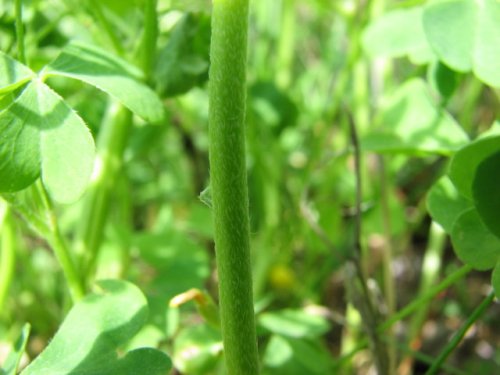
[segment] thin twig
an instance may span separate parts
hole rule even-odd
[[[353,149],[356,196],[354,222],[354,256],[352,260],[354,267],[354,272],[359,282],[361,295],[354,301],[363,317],[364,326],[371,341],[374,354],[374,359],[379,373],[384,374],[388,374],[388,352],[386,346],[382,341],[376,328],[380,320],[379,312],[375,309],[372,297],[367,285],[367,280],[364,274],[361,264],[361,257],[362,247],[361,243],[362,223],[362,188],[361,165],[361,153],[358,134],[355,122],[352,115],[348,109],[345,109],[350,131],[351,142]],[[356,294],[354,286],[353,291]],[[356,295],[352,296],[356,299]]]

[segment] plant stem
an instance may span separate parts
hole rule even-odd
[[[33,187],[33,191],[37,195],[36,199],[40,200],[43,205],[42,211],[46,215],[42,218],[30,209],[16,199],[14,195],[8,194],[3,196],[6,200],[27,222],[40,236],[44,238],[52,249],[61,267],[66,278],[73,302],[76,302],[84,296],[84,288],[68,248],[60,232],[50,201],[42,184],[39,180]]]
[[[380,333],[376,329],[380,319],[380,314],[376,309],[371,295],[361,262],[362,248],[361,240],[362,228],[362,213],[361,209],[362,199],[361,155],[357,126],[351,113],[347,112],[351,136],[351,141],[354,153],[354,163],[356,186],[355,223],[354,224],[354,257],[353,262],[355,273],[359,284],[359,293],[356,293],[356,285],[348,285],[347,290],[351,289],[351,293],[352,302],[359,311],[361,315],[365,329],[371,341],[374,360],[379,374],[392,374],[389,352],[386,344],[381,340]],[[346,266],[348,273],[350,271]]]
[[[421,273],[421,279],[419,289],[419,295],[423,294],[427,290],[434,284],[439,275],[441,269],[442,257],[446,240],[446,233],[442,227],[437,223],[433,221],[430,228],[429,235],[429,240],[423,261]],[[410,323],[409,328],[408,339],[412,348],[415,349],[418,343],[419,335],[428,313],[429,308],[429,304],[423,303],[413,316]],[[407,368],[411,368],[414,356],[409,356],[401,362]]]
[[[472,269],[470,265],[465,265],[460,268],[449,275],[439,284],[431,288],[400,310],[383,323],[377,327],[377,331],[381,334],[391,327],[397,322],[407,317],[420,308],[422,304],[426,304],[438,294],[446,289],[468,274]],[[338,361],[339,364],[344,363],[356,353],[365,348],[368,344],[368,340],[360,340],[355,348],[350,352],[343,355]]]
[[[35,187],[37,191],[40,195],[43,203],[46,215],[49,233],[46,233],[45,238],[53,250],[66,278],[73,302],[77,302],[85,295],[84,288],[76,267],[64,238],[61,233],[53,209],[52,204],[41,181],[38,181]]]
[[[292,70],[294,59],[294,50],[296,19],[295,0],[286,0],[281,3],[282,9],[281,30],[278,43],[278,57],[276,60],[276,81],[279,87],[286,90],[290,86],[292,75]]]
[[[24,27],[22,21],[22,0],[15,0],[15,15],[16,35],[17,45],[18,59],[21,63],[26,64],[25,50],[24,41]]]
[[[420,308],[422,304],[425,304],[437,295],[469,273],[473,269],[468,265],[464,265],[444,279],[441,283],[433,287],[429,288],[426,292],[421,294],[414,300],[392,316],[381,325],[377,329],[382,332],[391,327],[395,323],[403,319]]]
[[[152,73],[153,65],[157,50],[158,24],[157,9],[157,0],[146,0],[144,8],[144,29],[138,51],[139,52],[136,58],[148,81]]]
[[[89,0],[88,11],[94,16],[97,21],[102,27],[104,31],[107,35],[113,46],[116,52],[121,56],[125,55],[125,51],[123,47],[119,37],[116,33],[114,28],[108,20],[105,15],[101,6],[100,2],[93,0]]]
[[[246,69],[248,13],[248,0],[214,0],[212,15],[211,60],[209,88],[209,148],[211,179],[211,184],[217,265],[218,269],[220,308],[226,367],[229,375],[250,375],[259,373],[252,293],[249,230],[248,192],[245,156],[245,131]]]
[[[0,265],[0,318],[6,310],[4,305],[13,279],[15,265],[16,249],[16,236],[13,223],[11,210],[9,206],[2,201],[0,201],[0,228],[1,232]]]
[[[105,227],[114,186],[122,165],[123,154],[128,141],[132,122],[132,115],[130,111],[119,104],[112,104],[108,116],[105,120],[98,139],[98,148],[93,179],[85,198],[83,217],[79,231],[78,255],[81,260],[82,273],[87,285],[95,266]]]
[[[456,348],[463,338],[468,330],[480,317],[493,301],[495,297],[494,291],[491,291],[489,294],[481,303],[471,314],[460,328],[455,334],[450,341],[442,351],[434,362],[431,367],[426,373],[426,375],[432,375],[436,374],[439,370],[443,363],[452,351]]]

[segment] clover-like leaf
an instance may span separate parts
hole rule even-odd
[[[478,166],[488,157],[500,151],[500,136],[496,135],[478,139],[459,150],[452,158],[449,170],[449,175],[452,181],[462,195],[471,200],[473,200],[473,184]]]
[[[450,234],[454,223],[461,214],[473,207],[473,203],[461,196],[451,181],[447,176],[444,176],[436,182],[430,190],[427,199],[427,204],[428,210],[433,220],[440,224],[448,234]]]
[[[34,72],[24,65],[0,51],[0,96],[13,90],[21,86],[36,76]]]
[[[473,196],[476,207],[483,221],[488,228],[493,233],[500,239],[500,147],[497,152],[486,158],[478,165],[473,183]]]
[[[165,375],[171,367],[170,359],[163,353],[157,350],[149,348],[141,348],[126,353],[123,357],[119,357],[118,350],[132,338],[146,322],[148,311],[146,299],[137,287],[125,281],[113,280],[106,280],[98,283],[101,289],[99,293],[88,295],[73,307],[56,334],[44,351],[23,371],[22,375],[134,375]]]
[[[467,72],[472,70],[477,77],[489,85],[496,87],[500,86],[500,36],[500,2],[496,0],[452,0],[446,1],[431,2],[426,6],[423,16],[423,26],[429,42],[440,59],[446,64],[458,71]]]
[[[414,79],[407,82],[395,92],[383,106],[376,120],[377,126],[372,132],[362,139],[362,148],[367,151],[384,152],[419,153],[434,153],[448,155],[468,142],[467,134],[446,111],[436,106],[425,83],[419,79]]]
[[[411,61],[417,64],[426,63],[435,58],[435,56],[427,41],[422,24],[422,19],[423,7],[414,7],[410,8],[393,10],[377,18],[368,25],[363,34],[363,48],[370,56],[397,57],[408,55]]]
[[[59,56],[44,69],[43,74],[64,76],[80,80],[101,90],[113,97],[140,117],[152,122],[158,122],[162,120],[164,115],[164,109],[161,101],[154,91],[141,81],[143,77],[139,69],[125,61],[101,49],[80,43],[74,42],[65,47]]]
[[[457,255],[464,263],[468,264],[474,268],[480,270],[485,270],[492,269],[500,259],[500,240],[488,230],[482,221],[477,211],[473,207],[460,215],[455,222],[452,228],[451,235],[453,246]]]
[[[88,183],[92,170],[95,151],[93,139],[83,120],[71,109],[61,97],[38,79],[34,79],[10,106],[0,113],[0,192],[11,192],[20,190],[27,187],[41,175],[44,184],[52,197],[60,203],[71,203],[80,197]]]

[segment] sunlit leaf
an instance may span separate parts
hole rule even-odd
[[[29,68],[17,61],[0,51],[0,96],[19,87],[31,79],[35,77],[35,73],[29,69]]]
[[[63,76],[77,79],[96,87],[116,99],[136,114],[151,122],[158,122],[162,120],[164,115],[163,105],[157,94],[141,81],[143,77],[139,69],[123,60],[99,48],[74,42],[65,47],[59,56],[44,70],[45,74]]]
[[[30,332],[30,325],[26,323],[23,327],[19,337],[16,342],[12,350],[7,357],[5,361],[0,369],[0,375],[16,375],[21,357],[23,356]]]
[[[496,0],[483,0],[479,1],[467,0],[450,0],[446,1],[431,2],[426,6],[423,16],[423,26],[429,42],[440,59],[446,64],[456,70],[463,72],[473,71],[479,79],[492,86],[500,87],[500,49],[496,46],[500,46],[500,2]]]
[[[58,95],[42,82],[36,79],[32,82],[12,104],[0,114],[0,191],[15,191],[23,189],[33,183],[40,174],[44,184],[52,197],[57,201],[63,203],[69,203],[79,198],[86,187],[92,171],[94,155],[94,144],[92,136],[81,118]]]
[[[378,56],[387,57],[402,57],[408,55],[413,62],[418,63],[426,63],[435,58],[433,53],[427,41],[422,24],[422,19],[423,7],[412,7],[414,8],[400,9],[391,11],[373,20],[364,31],[363,38],[363,46],[369,55],[374,57]]]
[[[363,150],[379,152],[426,153],[434,153],[448,155],[467,143],[467,135],[455,120],[444,110],[438,107],[434,102],[424,82],[419,79],[414,79],[407,82],[394,93],[382,107],[376,121],[377,127],[362,140]]]
[[[117,350],[129,341],[146,322],[148,312],[146,300],[138,288],[127,282],[115,280],[106,280],[98,283],[101,289],[99,293],[89,295],[75,305],[71,310],[54,337],[44,351],[23,371],[21,375],[55,375],[59,374],[86,375],[104,374],[109,375],[163,375],[167,373],[171,366],[169,358],[161,352],[150,348],[140,348],[127,353],[123,356],[119,356]]]

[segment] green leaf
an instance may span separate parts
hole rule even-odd
[[[433,53],[427,41],[422,24],[422,19],[423,7],[412,7],[414,8],[399,9],[391,11],[377,18],[370,23],[364,31],[363,36],[363,49],[372,57],[378,56],[387,57],[402,57],[408,55],[413,62],[418,63],[426,63],[435,58]]]
[[[36,76],[36,74],[27,67],[16,60],[13,59],[7,55],[0,51],[0,96],[12,91],[21,86]]]
[[[451,181],[447,176],[444,176],[436,182],[430,190],[427,199],[427,204],[428,210],[433,220],[440,224],[448,234],[450,234],[454,223],[463,212],[473,207],[472,203],[460,195],[458,191]]]
[[[436,106],[424,82],[419,79],[414,79],[407,82],[394,93],[383,106],[376,119],[377,127],[374,131],[361,140],[364,151],[415,153],[434,153],[447,155],[467,143],[468,138],[464,131],[446,111]]]
[[[174,342],[173,353],[172,357],[175,367],[183,373],[192,375],[199,374],[206,374],[213,370],[222,354],[223,347],[221,333],[207,325],[203,324],[189,327],[181,331],[176,338]]]
[[[496,153],[484,159],[477,167],[473,183],[473,196],[476,207],[483,221],[490,231],[496,235],[500,240],[500,147]]]
[[[484,82],[492,86],[500,87],[500,49],[495,47],[500,45],[500,3],[496,0],[484,0],[480,1],[466,0],[453,0],[449,1],[430,2],[425,8],[423,16],[423,26],[429,42],[440,59],[455,70],[463,72],[473,71],[476,76]]]
[[[161,352],[150,348],[143,348],[134,350],[119,358],[117,350],[133,337],[145,323],[148,315],[146,300],[138,288],[128,282],[116,280],[106,280],[98,283],[101,289],[100,293],[89,295],[75,305],[71,310],[56,334],[47,347],[22,373],[22,375],[54,375],[58,374],[85,375],[105,374],[110,375],[164,375],[170,369],[171,365],[169,358]]]
[[[45,68],[44,74],[64,76],[80,80],[93,86],[107,93],[139,116],[151,122],[160,122],[164,116],[163,104],[155,92],[142,82],[143,77],[139,69],[123,60],[99,48],[74,42],[65,47],[59,56]]]
[[[160,295],[166,301],[174,296],[192,288],[201,288],[205,279],[210,274],[208,256],[204,248],[184,234],[172,231],[166,232],[159,234],[146,233],[138,235],[134,241],[141,254],[142,258],[151,266],[157,270],[156,275],[151,281],[150,290],[152,295]]]
[[[303,337],[316,337],[321,335],[328,331],[330,326],[327,320],[323,316],[315,315],[303,310],[284,309],[276,312],[268,312],[260,314],[258,320],[259,325],[271,332],[280,334],[285,336],[298,338]]]
[[[30,332],[30,325],[26,323],[23,327],[19,337],[17,340],[13,349],[9,354],[4,363],[0,369],[0,375],[16,375],[21,358],[25,351],[26,346]]]
[[[450,98],[457,88],[458,84],[458,73],[452,70],[445,65],[439,61],[435,61],[430,64],[427,73],[427,79],[432,87],[441,97],[446,99]]]
[[[460,149],[452,158],[449,170],[449,175],[452,181],[462,195],[471,200],[473,199],[473,184],[477,169],[481,162],[487,158],[500,150],[500,136],[497,135],[479,139]]]
[[[7,192],[17,191],[27,187],[41,175],[43,182],[53,199],[61,203],[69,203],[78,199],[86,187],[92,171],[95,151],[93,139],[82,119],[53,91],[38,79],[34,79],[16,100],[7,109],[0,113],[0,192]]]
[[[492,273],[492,278],[491,282],[495,292],[497,298],[500,299],[500,260],[496,265]]]
[[[170,37],[165,46],[161,48],[155,73],[158,90],[162,95],[167,97],[181,94],[186,92],[195,86],[202,85],[208,78],[210,35],[210,17],[202,13],[187,13],[175,26]]]
[[[265,369],[264,374],[281,375],[300,375],[307,374],[314,375],[333,374],[333,363],[331,356],[325,348],[316,342],[300,339],[295,339],[278,335],[272,335],[265,352],[263,362]]]
[[[473,208],[462,213],[457,219],[452,227],[451,238],[457,256],[465,263],[478,270],[485,270],[492,269],[500,258],[500,240],[487,229],[483,223],[477,211]]]

